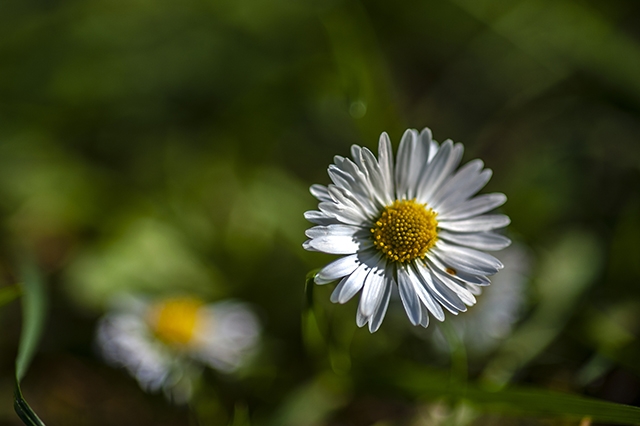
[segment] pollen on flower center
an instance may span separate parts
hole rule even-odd
[[[391,260],[404,263],[415,259],[424,257],[429,249],[437,242],[437,226],[436,213],[425,204],[421,204],[413,200],[397,200],[385,208],[371,230],[374,245]]]
[[[150,324],[153,331],[158,338],[168,344],[176,346],[183,346],[188,345],[191,341],[197,326],[199,309],[205,304],[201,300],[191,297],[180,297],[166,300],[157,304],[151,308],[149,319]]]

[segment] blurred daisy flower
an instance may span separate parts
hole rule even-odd
[[[305,218],[316,225],[305,232],[309,239],[303,244],[304,249],[345,256],[323,267],[314,278],[318,285],[340,280],[331,297],[332,302],[345,303],[362,290],[356,320],[359,328],[368,323],[370,332],[375,332],[383,321],[393,288],[397,286],[403,305],[412,324],[427,327],[430,314],[440,321],[444,320],[444,310],[458,314],[474,304],[482,286],[490,285],[489,277],[504,267],[499,260],[483,251],[501,250],[511,244],[509,239],[493,231],[509,224],[511,219],[501,214],[485,214],[507,201],[505,194],[497,193],[474,196],[490,179],[492,172],[476,159],[457,169],[463,153],[463,146],[448,140],[441,144],[433,140],[429,128],[419,132],[410,128],[402,136],[395,165],[388,134],[381,133],[378,160],[370,150],[353,144],[351,151],[353,159],[336,156],[327,171],[333,183],[327,186],[312,185],[310,191],[319,201],[318,210],[305,212]]]
[[[260,327],[256,315],[244,304],[232,300],[209,304],[195,297],[187,296],[150,301],[142,298],[130,296],[117,301],[113,310],[100,320],[97,327],[97,343],[100,351],[107,362],[115,366],[124,367],[135,377],[143,389],[150,391],[163,390],[168,397],[178,403],[187,402],[191,395],[194,381],[203,366],[207,365],[221,372],[230,373],[238,369],[256,348],[260,331]]]

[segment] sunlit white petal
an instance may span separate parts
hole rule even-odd
[[[500,214],[491,214],[489,215],[485,215],[463,220],[443,220],[439,221],[439,226],[444,229],[459,232],[480,232],[493,230],[507,226],[511,222],[508,216]]]

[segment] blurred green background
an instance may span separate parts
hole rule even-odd
[[[194,424],[319,425],[579,424],[573,420],[533,419],[526,413],[492,409],[441,396],[427,386],[460,378],[498,389],[507,384],[570,392],[640,406],[640,140],[640,2],[633,0],[468,0],[391,2],[379,0],[284,1],[10,0],[0,2],[0,287],[17,283],[20,253],[33,252],[47,279],[50,310],[42,344],[22,387],[28,401],[45,422],[52,425],[177,425]],[[343,307],[328,302],[332,286],[314,287],[313,307],[305,311],[304,275],[333,257],[304,251],[305,212],[317,204],[306,188],[313,183],[328,184],[326,169],[335,154],[346,156],[354,143],[375,149],[380,132],[387,130],[396,148],[404,129],[430,127],[439,142],[448,138],[465,143],[464,162],[480,157],[495,174],[485,191],[505,192],[509,200],[502,210],[513,218],[509,233],[521,251],[513,317],[497,321],[507,329],[489,349],[451,345],[451,330],[434,323],[426,330],[413,330],[396,299],[380,331],[373,335],[355,326],[355,300]],[[205,384],[190,407],[170,405],[161,395],[144,393],[127,373],[107,366],[96,353],[93,328],[114,294],[124,291],[153,295],[190,291],[212,301],[230,297],[247,301],[255,307],[264,325],[261,353],[240,376],[205,371]],[[13,367],[20,331],[20,303],[14,302],[0,309],[0,425],[20,425],[12,409]]]

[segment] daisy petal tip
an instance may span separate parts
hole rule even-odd
[[[356,323],[359,328],[362,328],[369,320],[369,318],[361,315],[362,314],[358,314],[356,319]]]
[[[322,277],[318,274],[316,274],[313,280],[314,280],[314,283],[318,285],[323,285],[328,284],[336,280],[329,280]]]
[[[418,319],[409,316],[408,318],[410,322],[413,326],[417,326],[422,324],[421,323],[420,318],[416,318]]]
[[[430,141],[432,138],[432,132],[430,128],[429,127],[425,127],[420,131],[420,135],[423,139],[424,140]]]
[[[508,247],[512,245],[512,240],[510,238],[506,237],[504,237],[505,241],[504,242],[503,249]]]

